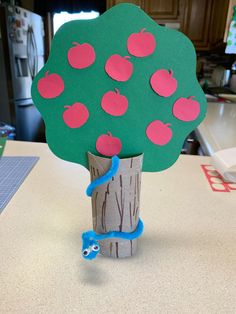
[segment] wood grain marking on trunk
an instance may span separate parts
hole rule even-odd
[[[133,158],[131,158],[130,167],[131,169],[133,165]]]
[[[119,176],[120,180],[120,186],[122,189],[122,176],[121,175]]]
[[[102,226],[105,232],[107,232],[106,223],[106,217],[107,201],[107,196],[109,193],[109,187],[110,183],[108,183],[107,188],[102,206]]]
[[[120,233],[122,230],[123,216],[123,211],[122,196],[122,188],[120,194],[120,198],[121,212],[120,223],[119,228]]]
[[[130,188],[132,184],[132,176],[130,176]]]
[[[117,192],[115,192],[117,206],[119,213],[120,217],[120,221],[119,230],[121,233],[122,229],[123,220],[123,216],[124,212],[123,214],[122,198],[122,193],[121,196],[121,203],[119,203],[118,196],[117,197]]]
[[[108,183],[107,188],[107,194],[110,194],[110,189],[109,191],[110,185],[110,183]]]
[[[134,177],[134,200],[133,213],[133,217],[135,215],[136,205],[136,180]]]
[[[137,220],[138,213],[139,207],[140,192],[140,188],[139,184],[140,186],[139,177],[139,173],[137,173],[135,177],[136,179],[137,196],[137,202],[138,202],[136,206],[135,213],[135,220]]]
[[[135,216],[136,204],[136,195],[134,198],[133,212],[133,216]]]
[[[98,192],[96,192],[95,197],[95,203],[94,201],[95,205],[94,203],[95,213],[94,212],[95,215],[95,224],[94,228],[96,231],[97,227],[97,202]]]
[[[104,211],[104,222],[105,232],[107,232],[106,221],[106,217],[107,203],[107,197],[109,194],[109,189],[110,183],[108,183],[106,192],[105,193],[105,198],[104,202],[105,200]]]
[[[95,168],[93,166],[93,174],[95,178],[96,175]]]
[[[112,250],[113,244],[114,243],[110,242],[109,250],[110,252],[110,256],[112,256]]]
[[[138,172],[136,176],[137,178],[137,196],[139,200],[140,194],[140,185],[139,178],[139,174]]]
[[[122,231],[123,225],[124,211],[124,207],[125,199],[123,197],[123,189],[121,188],[120,198],[121,208],[121,217],[120,225],[119,227],[121,233]]]
[[[122,216],[120,205],[118,199],[117,192],[115,192],[116,200],[117,206],[119,213],[121,219],[121,214]]]
[[[131,257],[133,254],[133,245],[132,240],[130,240],[130,244],[131,248],[130,246],[131,250]]]
[[[96,230],[95,227],[96,223],[95,222],[96,217],[95,219],[96,215],[95,210],[95,199],[92,197],[91,201],[92,199],[92,217],[93,221],[92,219],[93,225],[93,229]]]
[[[120,204],[121,214],[120,219],[121,217],[120,222],[120,224],[119,229],[121,233],[122,231],[123,224],[124,212],[124,202],[125,204],[123,194],[123,188],[122,175],[119,176],[120,182]]]
[[[137,205],[135,215],[135,220],[137,220],[138,216],[139,205],[138,207]]]
[[[105,229],[104,226],[104,203],[103,201],[102,207],[101,220],[101,224],[103,231]]]
[[[116,257],[119,258],[119,253],[118,246],[118,242],[116,242]]]
[[[101,223],[102,227],[105,232],[105,210],[106,202],[105,198],[102,204],[102,208]],[[105,194],[106,196],[106,193]]]
[[[130,225],[132,229],[132,215],[131,202],[129,202],[129,207],[130,221]]]
[[[94,178],[93,177],[93,170],[92,172],[93,167],[91,165],[90,167],[90,172],[91,180],[92,182]]]
[[[91,200],[92,202],[92,214],[94,217],[94,210],[95,212],[94,205],[94,199],[93,196]]]
[[[99,169],[95,169],[97,170],[97,177],[100,177]]]

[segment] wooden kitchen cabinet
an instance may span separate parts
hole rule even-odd
[[[145,0],[133,0],[129,1],[125,0],[107,0],[106,3],[106,5],[107,9],[108,9],[117,4],[124,3],[132,3],[142,8],[143,8],[143,2],[145,2]]]
[[[133,0],[129,1],[125,0],[107,0],[107,9],[119,3],[129,2],[138,5],[151,17],[158,23],[172,22],[180,24],[180,30],[189,37],[198,51],[209,51],[224,46],[223,40],[225,31],[227,14],[229,5],[229,0]]]
[[[210,42],[211,48],[216,48],[223,45],[224,37],[226,26],[227,14],[229,5],[229,1],[225,0],[215,0],[214,2],[213,0],[212,11],[212,16],[210,28],[210,35],[209,33],[210,38]]]
[[[117,4],[122,3],[132,3],[139,6],[150,16],[154,19],[163,20],[176,20],[178,17],[178,12],[179,0],[133,0],[129,1],[125,0],[107,0],[107,9]]]
[[[185,0],[184,17],[181,30],[191,39],[196,49],[200,51],[203,50],[210,50],[224,46],[223,41],[225,29],[227,13],[228,9],[229,1],[227,0]]]
[[[211,8],[213,0],[185,0],[185,7],[184,18],[181,29],[183,33],[189,37],[193,43],[196,49],[201,50],[206,50],[210,48],[209,35],[209,31],[211,19]]]
[[[143,7],[145,12],[154,19],[161,19],[176,20],[178,17],[178,13],[179,1],[177,0],[160,0],[158,1],[154,0],[150,0],[148,1],[144,1],[144,7]]]

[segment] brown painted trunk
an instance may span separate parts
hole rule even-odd
[[[135,230],[138,222],[139,216],[140,195],[141,185],[141,175],[143,155],[130,158],[120,159],[120,165],[117,174],[109,181],[99,186],[93,191],[92,198],[92,206],[93,228],[96,233],[106,233],[110,231],[131,232]],[[107,239],[100,242],[101,249],[100,253],[105,256],[117,258],[128,257],[134,255],[137,249],[137,239],[129,240],[115,238],[113,239]],[[89,166],[91,177],[91,181],[101,176],[108,171],[111,165],[111,159],[101,157],[88,153]]]

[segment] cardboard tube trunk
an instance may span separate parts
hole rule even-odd
[[[119,168],[115,176],[107,182],[99,186],[93,191],[92,198],[92,206],[93,228],[96,233],[106,233],[111,231],[128,232],[132,232],[136,229],[139,218],[141,181],[143,155],[139,155],[131,158],[120,159],[120,163]],[[105,256],[117,258],[128,257],[134,255],[137,249],[137,239],[129,240],[115,238],[113,239],[107,239],[100,242],[101,249],[100,253]],[[111,159],[101,157],[88,153],[89,168],[92,181],[106,173],[111,166]]]

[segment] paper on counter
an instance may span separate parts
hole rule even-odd
[[[221,150],[217,152],[212,155],[212,164],[215,168],[222,176],[225,180],[232,182],[236,182],[236,147],[235,147],[227,149]]]

